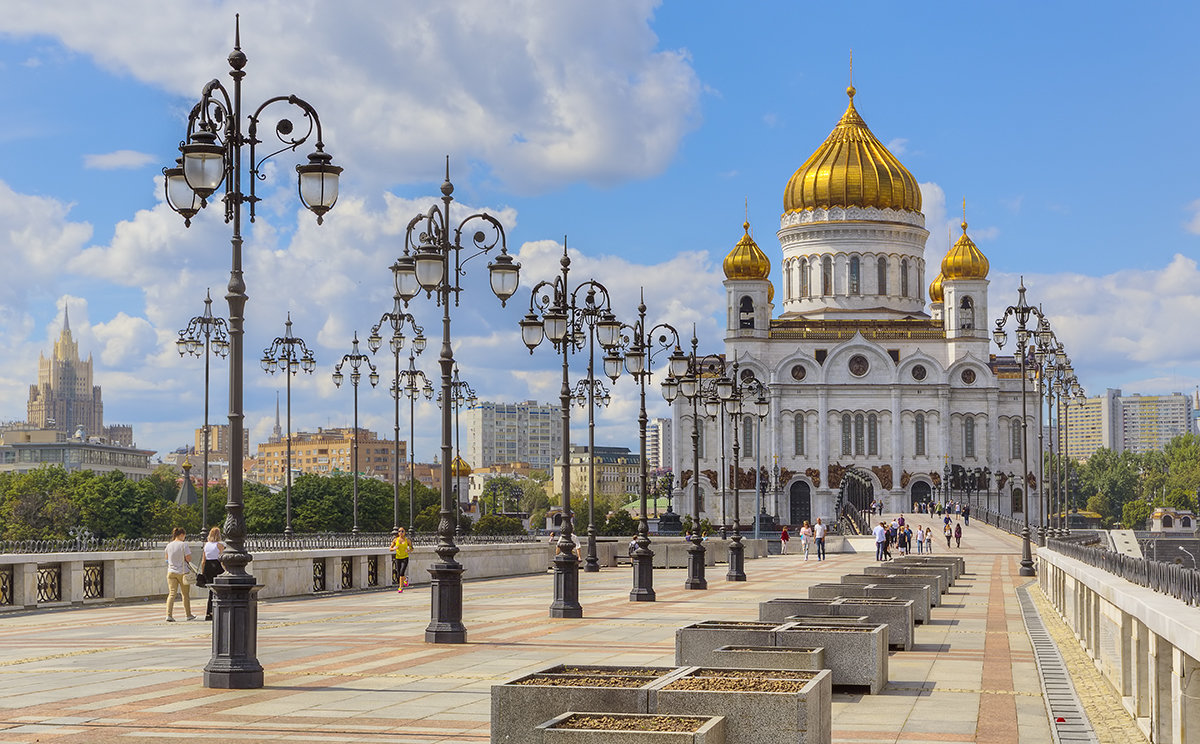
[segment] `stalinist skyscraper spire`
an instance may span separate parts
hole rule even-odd
[[[277,390],[276,413],[276,420],[269,441],[273,443],[283,441],[283,434],[280,421],[280,416],[279,395]]]
[[[39,428],[57,430],[73,435],[80,426],[88,436],[103,434],[103,407],[100,387],[93,385],[93,361],[90,353],[86,361],[79,358],[78,345],[71,335],[68,312],[65,308],[63,328],[50,356],[40,355],[37,385],[31,385],[27,409],[28,423]]]

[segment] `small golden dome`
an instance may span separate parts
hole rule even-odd
[[[797,212],[817,208],[846,207],[863,207],[920,212],[922,203],[918,182],[892,153],[874,136],[854,107],[855,88],[850,87],[846,90],[850,100],[847,110],[826,140],[793,175],[787,185],[784,197],[784,213]]]
[[[775,292],[773,284],[774,283],[768,282],[768,303],[772,303],[774,298]]]
[[[939,304],[943,303],[944,297],[943,285],[944,277],[940,272],[929,286],[929,294],[930,302],[934,304]]]
[[[769,276],[771,264],[769,259],[749,234],[749,223],[744,221],[743,226],[745,234],[725,258],[723,264],[723,268],[727,279],[750,280],[764,280]]]
[[[989,269],[989,261],[969,237],[966,232],[968,226],[965,220],[961,224],[963,234],[948,252],[941,264],[941,272],[945,280],[972,279],[986,279]]]
[[[452,476],[469,475],[472,473],[472,468],[464,461],[459,457],[455,457],[451,464],[451,468],[450,468]]]

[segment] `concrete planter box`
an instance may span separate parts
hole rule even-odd
[[[563,724],[578,718],[597,714],[568,712],[537,726],[535,734],[543,744],[725,744],[726,720],[720,716],[686,716],[695,722],[695,730],[690,732],[643,730],[630,730],[620,726],[601,728],[559,728]],[[608,717],[621,722],[632,722],[636,725],[645,725],[662,716],[655,714],[621,714]]]
[[[491,742],[496,743],[539,744],[542,740],[538,725],[569,711],[590,711],[608,713],[651,713],[649,689],[653,683],[678,672],[673,668],[611,667],[592,667],[556,665],[539,672],[523,676],[506,683],[491,686]],[[582,678],[597,677],[612,680],[615,686],[592,686],[577,684]]]
[[[760,744],[828,744],[831,740],[831,714],[832,676],[828,669],[812,672],[760,670],[761,676],[730,678],[715,677],[721,670],[735,675],[746,670],[701,669],[691,670],[680,676],[660,682],[653,693],[657,713],[664,714],[716,715],[725,717],[727,741]],[[773,687],[783,684],[795,687],[794,691],[776,691],[754,690],[754,686]],[[729,689],[688,689],[695,685],[722,686]]]
[[[713,666],[741,669],[788,671],[819,671],[826,668],[824,660],[824,648],[762,646],[723,646],[713,651],[711,657],[718,661]]]
[[[902,585],[926,585],[928,592],[928,597],[927,601],[930,607],[940,605],[940,594],[936,588],[936,583],[932,583],[927,580],[917,577],[912,578],[894,575],[882,576],[862,574],[850,574],[841,576],[841,583],[846,584]]]
[[[933,556],[926,555],[924,556],[908,556],[895,559],[900,565],[933,564],[944,566],[951,566],[954,571],[954,578],[956,579],[965,573],[965,561],[962,557],[949,555]]]
[[[888,630],[886,625],[848,627],[836,627],[794,624],[784,624],[776,634],[776,646],[822,647],[825,651],[825,664],[831,675],[832,684],[839,687],[848,686],[866,689],[871,694],[876,694],[882,690],[888,679]]]
[[[944,565],[925,563],[918,564],[889,562],[887,565],[871,567],[877,569],[887,569],[890,573],[925,575],[932,573],[941,576],[947,588],[953,586],[955,578],[955,568],[951,565]]]
[[[927,623],[930,618],[930,607],[928,597],[930,590],[928,585],[913,586],[897,585],[847,584],[817,584],[809,587],[809,597],[819,599],[851,598],[856,599],[893,599],[912,600],[913,620],[915,624]]]
[[[717,649],[724,646],[774,646],[774,630],[778,627],[779,623],[745,622],[712,620],[695,623],[676,630],[676,664],[717,665],[712,653]]]
[[[914,639],[914,617],[912,600],[864,598],[814,599],[781,599],[760,603],[760,619],[783,622],[813,622],[813,618],[828,621],[860,619],[871,624],[886,624],[888,628],[888,646],[895,649],[910,650]],[[795,610],[794,614],[785,614],[790,610]]]
[[[935,568],[923,569],[884,565],[882,566],[868,566],[863,568],[863,574],[867,576],[895,578],[900,579],[909,579],[919,582],[926,582],[930,583],[940,600],[940,595],[944,594],[947,590],[949,583],[944,572]]]

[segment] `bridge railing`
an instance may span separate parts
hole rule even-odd
[[[393,538],[391,533],[364,533],[340,533],[248,534],[245,539],[245,547],[251,552],[302,549],[327,549],[385,547],[390,546]],[[63,540],[40,540],[0,541],[0,554],[27,554],[162,550],[172,538],[164,535],[141,538],[100,539],[88,537]],[[456,544],[465,545],[503,544],[536,542],[539,538],[532,535],[464,535],[455,537]],[[436,533],[420,533],[412,537],[414,545],[435,545],[438,539]],[[191,542],[199,541],[199,537],[193,537]]]
[[[1047,547],[1062,554],[1114,574],[1139,585],[1173,597],[1191,606],[1200,606],[1200,571],[1177,564],[1145,559],[1081,544],[1075,540],[1052,538],[1047,540]]]

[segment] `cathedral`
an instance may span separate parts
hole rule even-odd
[[[681,512],[731,524],[735,489],[742,526],[750,525],[757,511],[772,515],[781,523],[798,524],[821,517],[829,524],[841,498],[861,507],[880,499],[890,511],[907,512],[918,502],[970,499],[1008,514],[1022,515],[1029,490],[1030,521],[1038,519],[1036,476],[1020,477],[1026,437],[1022,424],[1020,369],[1013,357],[994,356],[988,302],[988,260],[969,236],[964,214],[961,234],[937,267],[925,266],[926,227],[918,181],[871,131],[854,106],[855,89],[850,86],[848,107],[824,143],[797,169],[785,186],[778,238],[782,271],[781,298],[770,280],[772,262],[751,236],[750,224],[724,261],[727,314],[723,359],[728,375],[735,364],[739,381],[765,383],[770,413],[761,420],[755,414],[706,416],[702,397],[678,396],[673,402],[674,461]],[[1028,404],[1030,437],[1036,432],[1037,402],[1033,393]],[[1030,468],[1036,472],[1036,452],[1029,452]],[[740,449],[737,463],[732,456],[735,439]],[[700,452],[698,479],[693,453]]]

